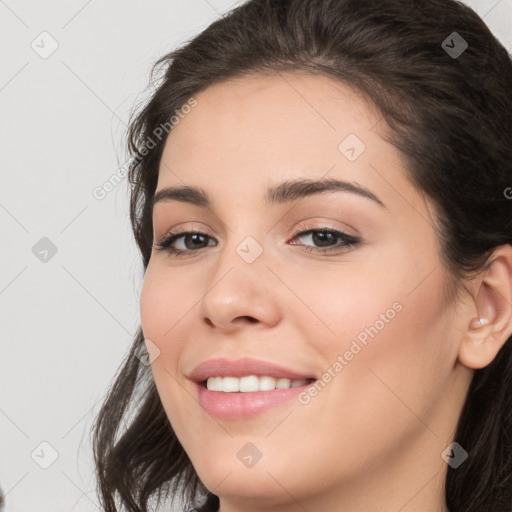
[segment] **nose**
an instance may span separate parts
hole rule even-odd
[[[221,256],[212,281],[207,286],[199,307],[200,314],[204,323],[210,327],[224,331],[234,331],[240,329],[244,326],[262,324],[268,327],[276,325],[279,321],[282,309],[278,293],[276,289],[278,281],[265,263],[263,259],[251,263]]]

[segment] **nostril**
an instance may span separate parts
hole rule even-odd
[[[258,321],[258,320],[252,317],[248,316],[240,316],[242,317],[238,317],[236,320],[242,319],[246,319],[247,320],[251,323],[257,323]]]

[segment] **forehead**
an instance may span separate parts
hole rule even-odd
[[[378,191],[381,198],[391,195],[417,195],[406,177],[398,150],[384,140],[380,134],[385,125],[375,107],[354,90],[339,82],[325,76],[300,73],[266,75],[252,75],[212,85],[194,97],[198,104],[173,128],[167,139],[160,165],[158,189],[172,185],[191,185],[208,189],[213,197],[225,195],[230,189],[249,199],[274,183],[301,178],[319,179],[327,176],[355,182]],[[356,159],[346,157],[347,145],[356,147]]]
[[[232,158],[242,151],[262,157],[266,154],[274,157],[286,153],[287,161],[295,154],[299,158],[305,154],[312,154],[330,149],[329,153],[338,156],[338,145],[348,133],[353,133],[371,144],[377,133],[368,133],[378,122],[380,118],[374,109],[354,91],[341,83],[321,75],[310,75],[303,73],[289,73],[268,75],[253,75],[215,84],[195,96],[198,105],[174,127],[167,141],[166,150],[171,150],[177,158],[184,152],[192,158],[192,148],[196,147],[196,156],[202,151],[209,151],[213,157],[222,157],[216,149],[222,145],[223,154]]]

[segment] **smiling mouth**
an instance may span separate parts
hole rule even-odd
[[[230,393],[234,393],[239,392],[246,393],[262,391],[272,391],[282,389],[288,389],[308,385],[317,380],[313,378],[303,379],[275,378],[270,376],[264,376],[249,375],[240,378],[236,377],[226,376],[209,377],[201,382],[201,386],[211,391]]]

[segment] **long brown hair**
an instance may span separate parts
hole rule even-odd
[[[156,89],[150,99],[131,120],[126,144],[130,154],[131,216],[133,231],[146,270],[150,258],[153,233],[151,209],[165,137],[155,138],[155,130],[167,123],[191,97],[215,83],[253,73],[277,72],[300,70],[330,76],[361,93],[377,107],[390,133],[388,140],[404,155],[410,181],[433,201],[438,219],[443,264],[455,280],[480,271],[494,248],[503,244],[512,244],[512,203],[503,192],[512,185],[512,63],[509,54],[476,13],[462,2],[447,0],[250,0],[229,12],[183,46],[160,58],[151,72]],[[187,506],[205,497],[209,500],[199,510],[216,510],[220,500],[203,486],[168,421],[148,367],[137,356],[144,338],[140,327],[130,350],[120,368],[94,425],[94,448],[100,500],[105,511],[148,512],[148,506],[179,495]],[[512,500],[512,336],[488,367],[475,371],[454,439],[470,453],[468,459],[456,470],[448,466],[444,493],[450,512],[510,512]],[[154,147],[148,151],[146,145],[151,138]]]

